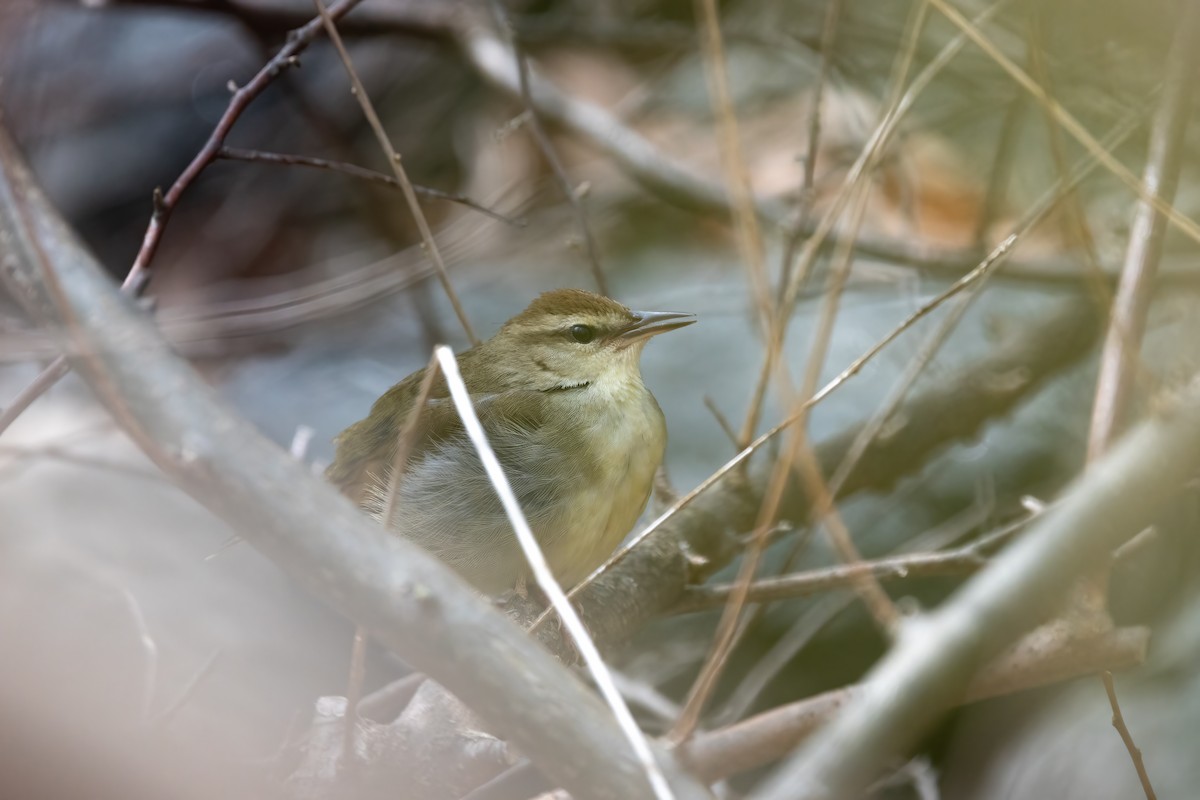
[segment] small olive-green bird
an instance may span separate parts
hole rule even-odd
[[[483,426],[557,580],[567,589],[579,582],[611,554],[644,510],[667,443],[663,413],[640,376],[640,353],[650,337],[694,323],[691,313],[633,311],[610,299],[581,290],[567,289],[544,293],[485,342],[458,355],[461,372]],[[418,418],[415,436],[386,525],[439,557],[484,593],[498,594],[525,582],[529,568],[500,502],[439,375]],[[338,435],[336,455],[326,477],[376,518],[383,516],[401,430],[417,402],[425,370],[417,371],[388,390],[373,406],[368,416]]]

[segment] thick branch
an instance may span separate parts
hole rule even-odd
[[[627,742],[598,698],[438,561],[414,545],[383,532],[343,498],[230,411],[184,362],[173,355],[157,331],[110,283],[37,188],[8,136],[0,129],[0,244],[4,277],[11,291],[25,297],[41,325],[63,332],[68,359],[148,456],[181,486],[309,588],[363,626],[406,661],[444,684],[537,763],[543,772],[579,798],[625,798],[645,796],[649,788]],[[672,757],[658,754],[680,798],[707,797],[706,790],[680,770]]]

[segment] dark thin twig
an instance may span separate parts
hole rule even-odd
[[[164,193],[156,191],[154,211],[133,265],[122,286],[135,287],[134,294],[139,295],[146,282],[151,262],[157,250],[167,222],[183,194],[203,171],[215,160],[228,134],[245,109],[283,71],[298,64],[298,58],[320,31],[323,24],[319,17],[314,18],[291,34],[287,43],[249,82],[235,91],[227,107],[202,148],[168,190]],[[328,13],[335,20],[352,10],[362,0],[341,0]]]
[[[218,152],[218,157],[222,159],[265,164],[308,167],[342,173],[352,177],[398,189],[402,187],[394,177],[368,168],[345,162],[305,156],[223,146]],[[460,193],[452,193],[415,184],[413,188],[418,195],[462,205],[496,220],[514,227],[523,227],[528,223],[522,219],[513,219],[481,204]]]
[[[525,108],[525,120],[563,195],[573,210],[583,241],[585,253],[595,282],[600,293],[606,296],[610,294],[607,279],[601,263],[594,235],[578,191],[572,184],[537,110],[530,93],[528,61],[523,48],[519,45],[506,11],[501,0],[492,0],[491,6],[499,28],[506,40],[515,60],[518,74],[520,99]]]
[[[450,281],[441,253],[416,196],[415,191],[402,164],[400,155],[393,146],[360,79],[336,26],[336,17],[326,7],[323,0],[312,0],[318,12],[320,19],[344,66],[351,83],[352,91],[362,110],[402,190],[421,237],[426,252],[436,268],[436,274],[461,325],[472,345],[480,343]]]
[[[1107,670],[1100,674],[1112,709],[1112,724],[1119,734],[1131,758],[1147,800],[1156,800],[1156,795],[1145,767],[1141,750],[1137,746],[1126,724],[1119,704],[1112,673]]]
[[[803,165],[803,173],[794,223],[787,225],[784,245],[781,251],[780,276],[778,287],[778,299],[782,300],[784,287],[788,284],[790,271],[795,261],[797,249],[811,222],[810,217],[815,198],[815,174],[821,127],[822,104],[833,61],[833,49],[836,39],[837,26],[843,0],[829,0],[826,9],[820,44],[820,68],[808,111],[807,139]]]
[[[743,446],[739,439],[738,435],[727,418],[710,395],[706,394],[703,397],[703,402],[707,410],[711,413],[724,434],[727,436],[735,448],[739,449]]]

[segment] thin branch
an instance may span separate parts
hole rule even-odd
[[[284,166],[300,166],[341,173],[351,177],[398,189],[402,188],[400,183],[395,177],[350,163],[314,157],[224,146],[217,152],[220,159]],[[527,223],[522,219],[513,219],[481,204],[460,193],[452,193],[415,184],[413,188],[416,194],[429,198],[443,200],[464,206],[513,227],[525,227]]]
[[[1157,800],[1156,795],[1145,767],[1142,752],[1137,746],[1125,722],[1119,703],[1111,671],[1105,670],[1101,676],[1112,710],[1112,724],[1119,734],[1131,758],[1147,800]]]
[[[579,193],[569,180],[564,167],[544,126],[530,94],[528,61],[522,48],[518,44],[502,0],[492,0],[491,6],[499,27],[506,39],[515,59],[518,72],[521,101],[524,105],[528,126],[538,147],[550,168],[556,182],[575,215],[584,244],[584,249],[599,292],[607,297],[610,293],[607,281],[599,256],[597,244]]]
[[[480,343],[452,286],[441,254],[418,200],[414,189],[401,163],[401,158],[394,148],[356,71],[339,33],[332,12],[328,10],[322,0],[313,0],[321,21],[346,70],[352,86],[352,92],[357,100],[401,188],[418,229],[427,254],[434,264],[438,278],[464,331],[473,346]]]
[[[987,554],[975,543],[950,551],[913,554],[847,564],[760,580],[753,583],[747,593],[747,602],[762,603],[796,598],[836,589],[854,587],[859,579],[858,573],[869,572],[878,582],[921,577],[972,574],[987,565]],[[737,586],[717,584],[689,588],[678,606],[672,611],[686,613],[719,606],[726,602]]]
[[[862,789],[886,759],[899,754],[963,691],[977,666],[1051,611],[1080,575],[1088,573],[1118,545],[1148,525],[1200,467],[1200,379],[1179,396],[1176,406],[1131,431],[1106,457],[1097,462],[1019,539],[936,611],[906,621],[896,645],[870,673],[862,693],[813,742],[803,748],[754,796],[759,800],[795,798],[797,787],[804,787],[800,797],[840,797]]]
[[[69,372],[68,360],[63,356],[59,355],[29,384],[15,397],[11,403],[0,412],[0,435],[2,435],[21,414],[39,397],[51,388]]]
[[[71,363],[134,441],[180,486],[321,598],[370,630],[373,636],[405,661],[446,686],[496,729],[501,731],[552,780],[580,798],[615,800],[645,795],[647,788],[636,758],[603,704],[537,643],[531,640],[438,560],[404,539],[386,533],[328,485],[227,409],[199,377],[175,355],[146,318],[117,295],[106,275],[44,198],[8,136],[0,129],[0,238],[6,242],[6,285],[37,311],[33,321],[60,336]],[[709,794],[665,755],[660,760],[680,798],[705,798]],[[520,670],[495,670],[496,663],[520,664]]]
[[[728,419],[710,395],[706,394],[703,397],[703,402],[706,408],[713,416],[718,426],[734,446],[736,449],[741,449],[742,445],[736,432]]]
[[[156,192],[153,212],[138,253],[122,287],[131,287],[134,295],[140,295],[147,282],[149,269],[170,216],[183,194],[205,169],[216,159],[225,139],[245,109],[281,73],[299,63],[298,58],[321,30],[323,23],[320,18],[314,18],[290,34],[288,41],[273,58],[262,67],[249,82],[234,92],[227,107],[200,151],[165,193]],[[328,12],[332,20],[339,19],[359,4],[362,0],[341,0]]]
[[[674,794],[644,734],[637,725],[597,647],[554,576],[537,540],[526,520],[518,500],[475,412],[468,389],[462,378],[452,350],[444,346],[437,346],[434,352],[443,374],[453,403],[480,458],[487,476],[498,496],[536,581],[565,625],[588,670],[634,751],[656,798],[660,800],[674,800]]]

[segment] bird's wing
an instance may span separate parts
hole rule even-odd
[[[412,445],[406,459],[394,524],[407,517],[444,520],[437,528],[458,525],[477,526],[468,516],[490,525],[492,516],[503,518],[503,511],[453,403],[447,398],[429,399],[417,418]],[[486,395],[474,395],[471,399],[492,447],[531,522],[544,516],[560,502],[562,494],[573,484],[570,468],[573,445],[569,426],[557,425],[551,431],[547,413],[553,400],[545,392],[514,390]],[[385,508],[399,436],[407,418],[379,420],[374,410],[371,416],[347,430],[340,438],[337,457],[327,472],[328,477],[367,510],[379,514]],[[375,442],[368,453],[353,444],[364,439]],[[387,435],[391,441],[380,441],[380,435]],[[376,434],[369,426],[385,429]]]
[[[439,399],[429,402],[420,415],[413,446],[400,481],[388,526],[430,550],[486,591],[505,588],[491,583],[495,575],[508,579],[524,569],[524,559],[514,539],[507,515],[451,400]],[[472,398],[476,412],[533,532],[543,543],[561,533],[562,523],[576,490],[587,480],[587,470],[580,467],[577,445],[561,424],[552,426],[548,412],[552,399],[542,392],[519,390]],[[366,477],[361,504],[367,512],[381,518],[388,504],[391,468],[390,462]]]

